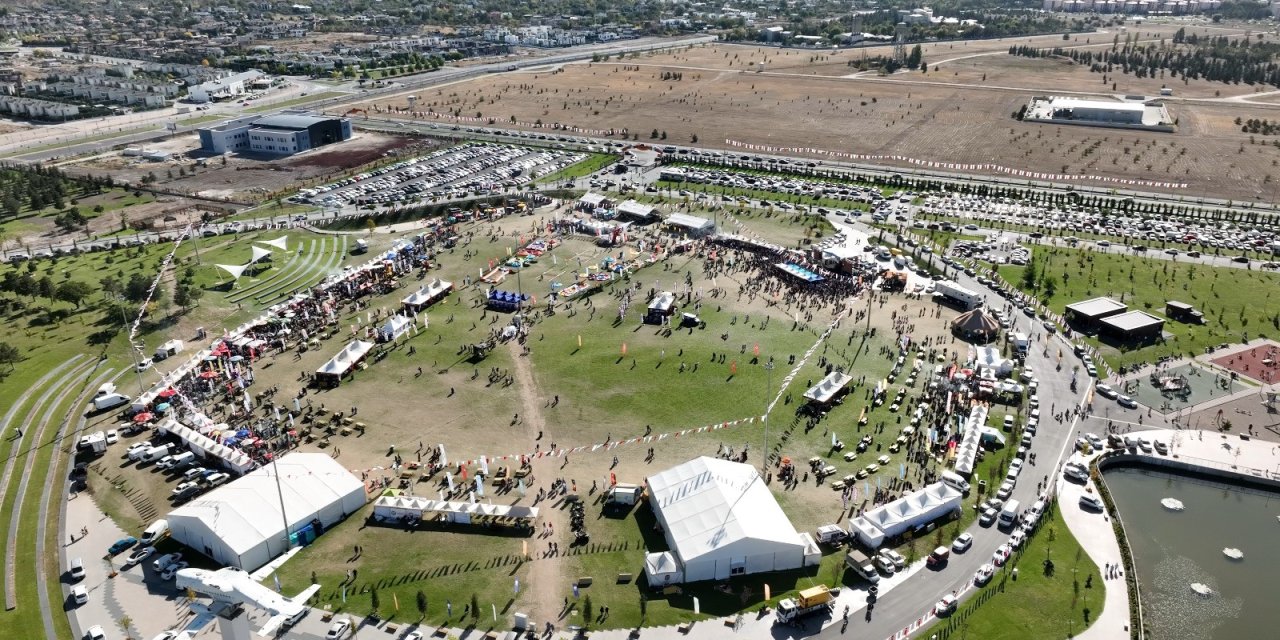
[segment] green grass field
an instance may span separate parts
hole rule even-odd
[[[1274,335],[1280,326],[1280,273],[1235,268],[1185,264],[1173,261],[1075,249],[1042,247],[1034,249],[1038,283],[1053,281],[1052,296],[1044,285],[1030,290],[1023,281],[1025,266],[1001,265],[997,271],[1007,282],[1036,295],[1055,312],[1062,313],[1066,304],[1100,296],[1109,296],[1128,304],[1131,309],[1143,310],[1163,318],[1165,301],[1178,300],[1197,306],[1205,315],[1205,325],[1192,325],[1168,321],[1164,329],[1174,337],[1166,343],[1132,349],[1110,345],[1089,337],[1085,340],[1098,347],[1108,363],[1116,367],[1141,361],[1150,362],[1164,355],[1196,356],[1203,353],[1206,346],[1239,341],[1245,336]]]
[[[916,636],[930,639],[935,633],[940,640],[971,637],[998,640],[1069,638],[1082,632],[1089,622],[1101,614],[1105,599],[1099,569],[1080,546],[1057,512],[1057,508],[1078,508],[1074,503],[1053,508],[1044,518],[1038,530],[1021,551],[996,573],[991,582],[950,616]],[[1045,568],[1046,558],[1053,562],[1052,573]],[[1112,582],[1110,588],[1124,588],[1121,582]],[[1019,571],[1015,580],[1011,572],[1015,566]]]
[[[592,153],[582,161],[538,179],[535,184],[555,186],[558,182],[573,180],[594,173],[618,161],[618,156],[604,153]]]

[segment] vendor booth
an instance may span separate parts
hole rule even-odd
[[[331,388],[337,387],[340,383],[341,378],[345,376],[357,366],[374,346],[374,343],[357,340],[350,343],[341,351],[317,370],[315,375],[316,383],[322,387]]]
[[[377,338],[379,342],[389,342],[395,340],[409,332],[413,324],[413,320],[409,317],[398,315],[392,315],[387,320],[377,331]]]
[[[402,303],[405,309],[414,313],[421,311],[446,297],[453,290],[452,282],[443,281],[437,278],[403,299]]]
[[[509,312],[513,312],[518,311],[521,307],[530,297],[526,294],[521,294],[503,291],[495,289],[491,289],[488,294],[487,304],[488,308],[496,311]]]
[[[649,305],[644,320],[645,323],[650,324],[660,325],[665,323],[667,318],[673,314],[675,309],[675,297],[673,293],[669,292],[661,292],[655,296]]]

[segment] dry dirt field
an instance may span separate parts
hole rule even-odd
[[[1162,81],[1116,74],[1103,86],[1102,76],[1061,61],[1008,56],[1007,48],[1016,42],[1041,46],[1109,46],[1114,34],[1091,34],[1064,44],[1060,36],[928,45],[923,53],[930,70],[879,77],[873,72],[859,73],[847,64],[865,50],[836,54],[735,45],[704,46],[667,54],[644,55],[606,63],[585,63],[526,73],[491,76],[420,93],[415,115],[401,97],[363,106],[393,116],[449,122],[443,113],[491,119],[504,125],[563,124],[590,129],[626,129],[647,141],[652,130],[665,131],[670,142],[687,143],[696,135],[701,146],[724,146],[725,139],[782,147],[791,146],[962,163],[992,163],[1034,171],[1188,183],[1187,197],[1211,194],[1239,199],[1272,198],[1280,151],[1261,136],[1252,139],[1239,131],[1234,118],[1280,118],[1278,106],[1226,101],[1229,97],[1255,94],[1253,87],[1204,82],[1174,83],[1170,109],[1180,126],[1175,134],[1019,123],[1010,116],[1032,96],[1054,92],[1079,92],[1096,97],[1159,93]],[[1140,38],[1154,42],[1170,37],[1177,25],[1142,26]],[[1190,32],[1243,35],[1245,30],[1188,26]],[[866,49],[866,56],[889,52],[883,47]],[[663,81],[663,73],[682,73],[681,79]]]
[[[195,158],[184,155],[198,148],[198,139],[193,135],[179,136],[160,143],[148,144],[146,148],[171,151],[175,157],[167,162],[150,162],[125,157],[116,151],[75,163],[68,169],[100,175],[109,174],[118,180],[137,181],[152,172],[157,178],[157,186],[163,189],[211,198],[223,198],[246,203],[255,203],[270,199],[277,193],[295,190],[299,187],[326,182],[335,175],[381,158],[389,152],[417,154],[425,152],[435,145],[434,140],[391,136],[361,130],[350,140],[334,146],[285,158],[239,154],[227,157],[225,165],[221,158],[209,158],[205,167],[197,167]]]

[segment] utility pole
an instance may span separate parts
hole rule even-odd
[[[764,368],[766,372],[766,395],[764,401],[764,413],[763,417],[764,429],[764,447],[762,453],[762,473],[767,476],[770,459],[769,446],[769,418],[772,389],[771,378],[774,367],[772,357],[765,363]]]

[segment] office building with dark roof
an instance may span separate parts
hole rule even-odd
[[[269,116],[256,116],[234,120],[212,127],[198,129],[202,151],[218,154],[233,152],[245,152],[275,155],[290,155],[349,139],[352,135],[351,119],[295,113],[283,113]]]

